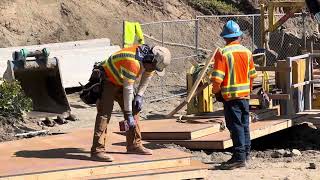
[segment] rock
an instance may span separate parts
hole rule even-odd
[[[281,150],[275,150],[271,155],[272,158],[279,158],[283,157],[286,152],[284,149],[279,149]]]
[[[291,152],[287,150],[286,150],[283,156],[286,157],[292,157],[292,152]]]
[[[301,156],[302,155],[300,151],[296,149],[294,149],[291,151],[291,155],[294,156]]]
[[[316,164],[314,163],[309,163],[309,168],[307,169],[316,169]]]

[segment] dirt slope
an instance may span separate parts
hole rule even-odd
[[[147,22],[161,20],[184,18],[190,18],[194,16],[196,12],[190,7],[178,0],[144,1],[138,3],[130,0],[92,0],[88,1],[68,0],[13,0],[9,1],[0,1],[0,47],[16,46],[20,45],[39,44],[55,42],[68,41],[106,37],[111,39],[114,44],[121,44],[121,38],[122,20],[128,20]]]

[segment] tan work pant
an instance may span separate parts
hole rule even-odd
[[[103,88],[101,98],[97,102],[97,113],[94,132],[93,140],[93,144],[91,150],[92,153],[105,152],[105,148],[107,137],[107,127],[110,121],[114,103],[116,100],[124,112],[123,91],[122,87],[119,87],[106,80],[102,83]],[[139,123],[139,114],[134,111],[134,118],[136,121],[136,127],[126,132],[127,149],[135,148],[141,145],[141,135]]]

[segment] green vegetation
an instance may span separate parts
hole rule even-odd
[[[17,81],[10,82],[1,80],[0,78],[0,116],[7,117],[13,117],[18,118],[22,117],[23,112],[31,111],[32,107],[32,103],[31,99],[25,96],[23,92],[22,88],[19,82]]]
[[[225,2],[227,1],[217,0],[187,0],[188,4],[205,14],[238,14],[239,10],[239,9],[232,4]]]

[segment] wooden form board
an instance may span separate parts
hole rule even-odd
[[[151,170],[134,172],[124,173],[119,174],[105,175],[90,177],[90,179],[107,179],[112,178],[112,180],[151,180],[176,179],[176,180],[189,179],[206,179],[208,175],[208,165],[206,165],[198,161],[192,160],[190,165],[189,166],[185,166],[172,168],[168,168]],[[79,178],[82,179],[89,179],[89,177],[84,177],[86,178]]]
[[[116,173],[114,174],[136,171],[143,171],[162,168],[170,168],[190,165],[190,154],[173,149],[169,149],[156,146],[153,147],[153,155],[149,156],[144,155],[126,154],[125,137],[114,133],[109,133],[107,152],[111,154],[115,160],[114,162],[102,162],[92,161],[90,157],[90,150],[92,143],[92,129],[82,129],[69,134],[43,137],[0,143],[0,160],[1,164],[0,169],[0,179],[69,179],[78,177],[95,176]]]
[[[209,135],[192,140],[174,140],[170,141],[166,140],[160,140],[152,141],[153,142],[166,144],[164,143],[172,143],[183,146],[187,148],[194,149],[224,149],[228,148],[232,146],[232,140],[231,140],[229,131],[226,130],[221,132]],[[266,120],[260,121],[253,123],[251,123],[250,127],[250,131],[251,139],[255,139],[284,129],[288,128],[292,126],[292,120],[288,119],[278,119],[274,120]]]
[[[311,123],[318,128],[320,128],[320,110],[312,109],[314,110],[309,110],[302,112],[298,113],[292,120],[293,120],[293,124],[300,124],[306,122],[307,122]]]
[[[157,139],[168,140],[189,140],[197,138],[220,131],[220,124],[218,123],[210,122],[210,119],[195,120],[189,121],[185,123],[177,122],[176,119],[166,119],[164,120],[159,120],[141,121],[141,127],[142,139],[147,140],[153,140]],[[220,118],[222,122],[224,118]]]
[[[218,122],[224,122],[223,111],[217,111],[212,113],[208,113],[202,116],[194,116],[199,118],[199,119],[188,116],[186,116],[193,120],[182,121],[186,123],[177,122],[176,119],[153,120],[145,121],[141,121],[142,132],[142,136],[143,140],[190,140],[199,138],[208,135],[215,133],[220,132],[221,124]],[[276,107],[272,109],[253,110],[251,111],[259,115],[260,120],[269,118],[274,117],[279,115],[279,109],[280,108]]]

